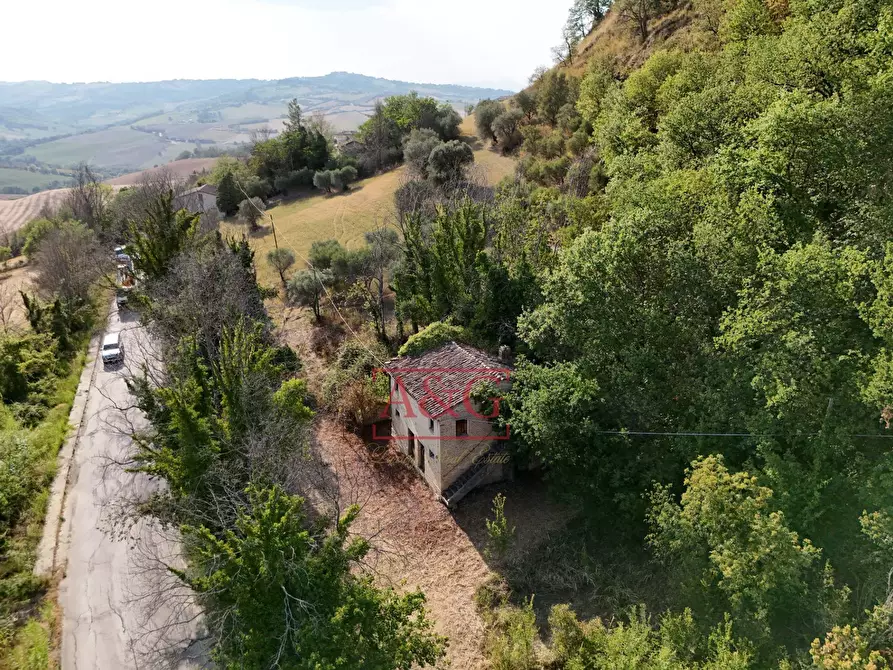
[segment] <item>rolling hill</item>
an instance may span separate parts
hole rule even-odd
[[[65,169],[86,161],[108,177],[171,162],[180,153],[199,147],[231,147],[248,140],[252,131],[267,126],[278,132],[290,100],[296,98],[306,113],[323,113],[337,130],[356,129],[373,109],[375,102],[388,96],[414,91],[460,108],[484,98],[508,96],[510,91],[454,85],[442,85],[394,81],[338,71],[321,77],[299,77],[280,80],[182,80],[142,83],[92,83],[62,84],[32,81],[15,83],[0,82],[0,163],[9,169],[34,165]],[[0,190],[18,185],[0,175]]]

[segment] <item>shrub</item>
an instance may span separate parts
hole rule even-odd
[[[514,538],[515,526],[510,527],[504,513],[504,506],[507,498],[502,494],[497,494],[493,501],[492,511],[495,518],[486,520],[488,539],[485,555],[489,558],[493,558],[497,560],[502,560],[509,549]]]
[[[466,341],[470,340],[470,335],[465,328],[446,322],[437,321],[433,323],[410,337],[398,352],[400,356],[413,356],[435,348],[451,340],[460,341]]]
[[[348,165],[340,168],[340,179],[344,190],[348,190],[349,186],[357,180],[358,176],[358,171],[353,165]]]
[[[453,140],[435,147],[428,158],[428,172],[431,178],[440,184],[444,184],[461,180],[464,176],[465,167],[474,161],[474,156],[470,147],[465,143],[458,140]]]
[[[294,189],[313,186],[313,182],[314,172],[308,168],[301,168],[303,169],[288,172],[277,177],[274,182],[274,186],[277,191],[284,193]]]
[[[314,174],[313,181],[313,185],[318,189],[326,193],[331,193],[333,185],[332,180],[332,171],[319,171]]]
[[[537,632],[532,598],[523,608],[503,607],[497,611],[494,625],[488,636],[487,645],[491,666],[495,670],[532,670],[538,667],[535,651]]]

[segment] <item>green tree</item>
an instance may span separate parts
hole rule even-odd
[[[523,117],[522,111],[518,109],[510,109],[497,116],[492,123],[492,128],[503,151],[508,152],[515,148],[521,142],[521,137],[518,129]]]
[[[531,90],[522,90],[513,98],[513,102],[521,112],[528,123],[532,123],[537,110],[537,99],[535,93]]]
[[[287,113],[287,118],[284,123],[284,129],[286,133],[300,131],[303,127],[303,113],[301,108],[296,99],[292,99],[288,104]]]
[[[783,514],[771,508],[772,490],[759,485],[755,477],[745,472],[729,473],[721,456],[707,456],[694,462],[685,479],[685,489],[678,504],[668,489],[659,487],[652,495],[652,508],[648,518],[654,532],[648,538],[658,555],[674,567],[685,587],[691,590],[692,596],[706,598],[705,612],[712,607],[731,612],[742,631],[770,652],[775,642],[808,642],[838,614],[828,609],[839,597],[827,581],[821,567],[821,551],[789,529]],[[804,611],[812,615],[804,621]]]
[[[563,72],[554,70],[547,73],[542,79],[537,90],[537,97],[539,112],[542,118],[546,120],[553,127],[557,125],[558,116],[561,109],[565,104],[575,102],[571,79]]]
[[[356,182],[358,175],[357,169],[351,165],[348,165],[341,168],[339,172],[339,176],[343,190],[347,191],[352,183]]]
[[[217,189],[216,203],[218,210],[226,216],[233,216],[238,210],[240,202],[244,199],[236,185],[234,175],[230,172],[226,172],[221,178],[218,184]]]
[[[487,99],[479,102],[475,109],[475,121],[478,134],[482,139],[489,139],[494,143],[498,140],[492,128],[493,121],[504,111],[502,105],[497,101]]]
[[[333,188],[332,175],[332,171],[319,171],[314,174],[313,183],[316,188],[325,193],[331,193]]]
[[[334,283],[334,276],[331,270],[327,268],[323,269],[316,267],[312,268],[295,273],[287,285],[287,294],[290,300],[300,305],[311,307],[318,322],[321,318],[321,309],[320,305],[321,297],[325,294],[326,288]]]
[[[404,161],[410,171],[424,179],[427,175],[428,162],[432,151],[442,143],[436,132],[429,129],[414,129],[404,143]]]
[[[296,259],[294,253],[291,249],[283,248],[277,248],[269,251],[267,255],[268,261],[273,268],[278,272],[284,288],[286,286],[285,274],[294,264]]]
[[[165,275],[176,256],[189,244],[197,241],[200,215],[181,210],[173,212],[173,194],[170,192],[153,201],[144,220],[131,226],[130,233],[130,245],[133,251],[132,257],[135,269],[151,279],[156,279]]]
[[[419,591],[401,595],[374,587],[371,578],[358,576],[351,570],[370,550],[366,541],[349,535],[350,526],[360,510],[353,506],[326,534],[312,534],[304,516],[302,499],[284,494],[278,487],[263,490],[256,487],[247,489],[248,505],[239,511],[233,528],[219,535],[204,527],[186,526],[183,530],[185,541],[202,565],[210,566],[206,573],[176,572],[198,595],[217,641],[216,660],[225,668],[276,667],[312,670],[348,667],[381,670],[405,670],[434,663],[444,656],[445,639],[433,633],[433,624],[425,616],[424,597]]]
[[[427,168],[430,176],[435,182],[441,185],[456,184],[464,179],[466,167],[474,162],[474,155],[470,147],[464,142],[457,140],[452,140],[434,147],[429,156]]]
[[[244,222],[248,226],[250,231],[257,231],[259,228],[258,222],[262,219],[265,206],[262,200],[256,196],[252,198],[243,200],[239,205],[238,210],[240,220]]]

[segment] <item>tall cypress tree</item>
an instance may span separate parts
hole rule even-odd
[[[229,216],[235,214],[242,199],[241,195],[235,183],[232,173],[227,172],[218,184],[216,201],[217,207],[224,215]]]

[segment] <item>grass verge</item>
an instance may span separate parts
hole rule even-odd
[[[69,416],[87,355],[91,332],[80,334],[76,354],[69,360],[60,359],[51,408],[39,423],[27,429],[17,422],[8,408],[0,404],[0,438],[18,449],[27,449],[27,456],[20,461],[26,465],[14,475],[27,479],[29,494],[27,501],[6,539],[5,551],[0,558],[0,670],[43,670],[57,667],[56,653],[60,619],[55,593],[55,579],[40,579],[33,574],[37,547],[40,542],[49,499],[49,493],[57,468],[57,456],[70,430]]]

